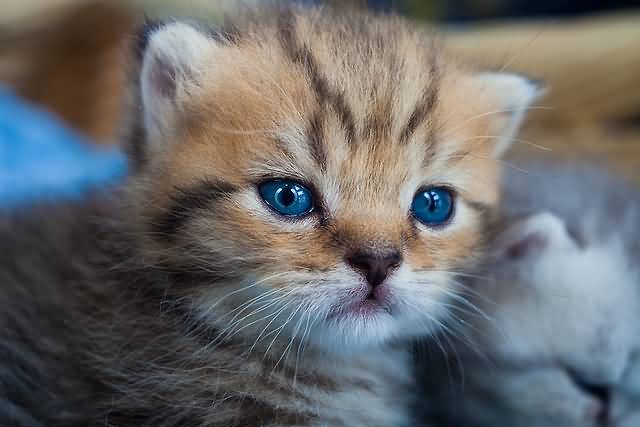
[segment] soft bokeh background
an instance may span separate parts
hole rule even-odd
[[[394,10],[422,21],[427,25],[435,23],[441,26],[447,46],[469,61],[493,68],[506,67],[546,81],[550,91],[535,109],[511,155],[567,160],[587,158],[608,165],[640,182],[640,0],[585,0],[563,1],[541,0],[448,0],[444,1],[408,0],[326,0],[338,7],[370,7],[385,10]],[[72,126],[84,132],[100,143],[113,143],[117,138],[127,77],[127,46],[132,40],[131,33],[144,15],[155,17],[172,15],[191,16],[216,22],[240,2],[225,0],[4,0],[0,17],[0,81],[29,99],[46,106]],[[248,3],[260,0],[244,0]]]

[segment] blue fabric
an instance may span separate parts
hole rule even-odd
[[[127,169],[126,156],[119,149],[99,147],[85,142],[81,136],[65,127],[50,114],[29,104],[7,91],[0,90],[0,208],[14,207],[25,203],[44,200],[79,199],[89,190],[115,182],[125,176]]]

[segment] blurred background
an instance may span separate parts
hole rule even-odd
[[[430,25],[440,25],[447,47],[469,62],[492,68],[508,68],[546,81],[550,92],[534,110],[511,155],[532,157],[539,156],[561,160],[586,158],[612,167],[640,183],[640,0],[576,0],[572,1],[528,0],[326,0],[337,7],[368,7],[380,10],[393,10]],[[50,112],[96,144],[114,144],[117,140],[128,75],[127,61],[135,29],[144,17],[191,16],[216,22],[240,2],[225,0],[4,0],[0,17],[0,84]],[[306,3],[320,3],[316,0],[305,0]]]

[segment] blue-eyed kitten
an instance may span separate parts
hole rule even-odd
[[[155,26],[141,45],[141,64],[133,111],[138,132],[131,148],[138,170],[112,202],[93,213],[53,220],[54,212],[45,213],[61,235],[49,238],[47,221],[11,220],[4,229],[1,296],[12,302],[0,308],[0,346],[13,357],[3,358],[0,372],[20,372],[16,377],[0,378],[0,386],[14,391],[3,397],[0,418],[12,417],[12,425],[189,426],[280,426],[284,425],[387,426],[411,425],[407,405],[412,384],[408,351],[398,342],[432,330],[447,310],[440,302],[452,291],[452,273],[470,264],[481,253],[486,213],[498,202],[497,159],[504,152],[539,88],[523,76],[472,69],[447,56],[427,31],[396,17],[297,8],[251,13],[236,18],[227,30],[216,31],[178,22]]]

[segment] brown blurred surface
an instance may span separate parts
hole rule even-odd
[[[448,32],[447,43],[453,51],[477,63],[501,68],[505,66],[512,70],[523,72],[545,81],[549,88],[549,93],[541,103],[555,109],[551,114],[544,111],[534,115],[538,119],[542,119],[547,123],[574,125],[578,123],[589,123],[595,120],[617,120],[640,112],[640,12],[634,13],[604,15],[544,22],[499,23],[477,27],[469,31]]]
[[[605,15],[551,22],[528,22],[495,24],[480,27],[469,31],[448,33],[447,43],[453,51],[475,62],[500,69],[504,66],[544,80],[548,86],[548,94],[536,104],[539,108],[532,110],[529,120],[511,154],[513,158],[541,158],[567,161],[588,160],[604,164],[640,183],[640,12],[634,13]],[[531,144],[542,146],[547,149],[537,148]]]
[[[525,128],[506,161],[513,159],[540,159],[572,162],[579,161],[587,161],[603,165],[620,174],[640,184],[640,129],[636,127],[616,127],[596,124],[589,126],[564,127],[547,129],[539,127],[535,122]]]
[[[123,47],[133,27],[133,14],[122,2],[115,0],[11,0],[3,3],[0,19],[0,82],[11,87],[26,98],[47,107],[69,124],[101,142],[112,142],[116,134],[123,98],[126,66]]]

